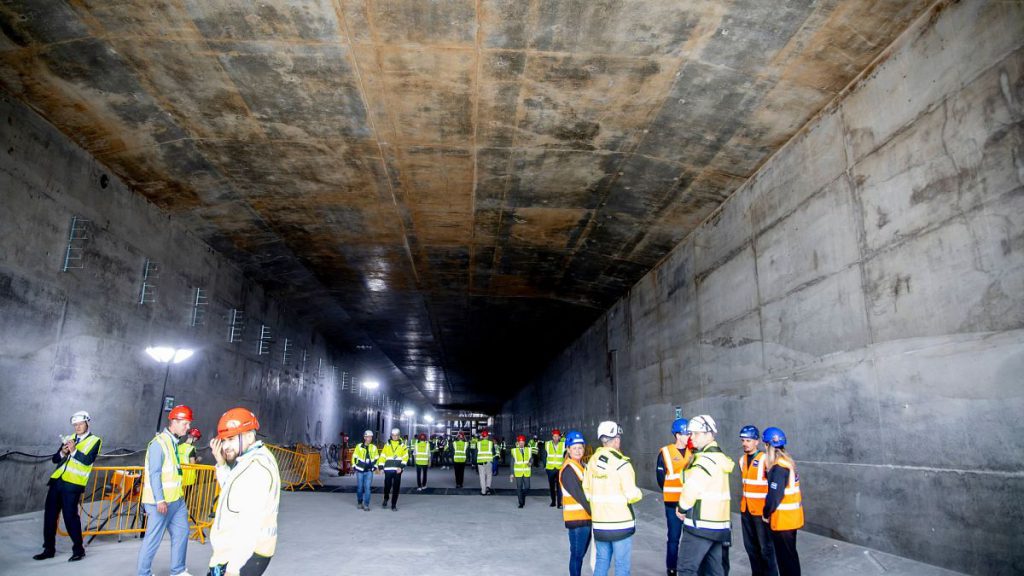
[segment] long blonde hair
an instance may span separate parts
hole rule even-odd
[[[794,474],[796,471],[796,462],[792,455],[788,453],[784,447],[775,447],[768,444],[765,462],[765,470],[771,470],[779,460],[784,460]]]

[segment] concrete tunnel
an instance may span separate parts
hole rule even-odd
[[[65,574],[72,542],[58,534],[55,559],[37,562],[53,455],[74,411],[87,410],[102,444],[94,471],[142,466],[147,446],[173,404],[191,405],[205,464],[222,412],[239,405],[256,413],[265,444],[319,455],[318,486],[281,493],[277,549],[265,574],[565,574],[569,551],[561,510],[550,508],[544,468],[534,468],[527,505],[518,510],[507,461],[494,477],[494,497],[480,498],[475,468],[459,490],[444,462],[430,469],[425,491],[406,474],[396,515],[380,509],[381,478],[373,478],[373,514],[354,508],[355,479],[337,470],[342,434],[354,445],[365,431],[440,434],[488,430],[496,439],[577,429],[595,449],[599,422],[615,420],[644,497],[634,507],[633,573],[666,574],[666,521],[654,464],[676,417],[714,416],[722,451],[738,460],[741,426],[781,427],[799,470],[805,518],[798,547],[805,574],[1024,574],[1024,203],[1024,3],[1017,0],[351,0],[0,0],[0,553],[2,574]],[[88,552],[75,574],[135,573],[142,520],[118,534],[88,534],[120,511],[90,512],[88,490],[81,500]],[[741,476],[729,475],[732,519],[731,574],[752,574],[739,528]],[[206,575],[211,543],[188,542],[187,572]],[[152,346],[191,351],[181,363],[158,361],[144,351]],[[153,564],[156,575],[170,570],[166,537]]]

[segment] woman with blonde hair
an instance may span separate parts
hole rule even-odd
[[[780,576],[800,576],[800,565],[796,547],[797,530],[805,525],[800,487],[800,479],[794,460],[785,447],[787,442],[785,434],[780,428],[770,427],[764,430],[762,439],[766,445],[765,467],[767,471],[768,491],[763,512],[763,520],[768,524]]]

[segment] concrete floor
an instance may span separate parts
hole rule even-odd
[[[451,470],[432,469],[429,482],[439,493],[415,494],[415,473],[403,482],[403,492],[412,483],[413,493],[401,494],[398,512],[380,509],[382,477],[375,479],[374,508],[369,513],[356,510],[353,479],[324,476],[325,490],[317,493],[283,493],[281,503],[278,552],[267,572],[268,576],[287,574],[351,574],[391,576],[407,573],[419,576],[447,576],[459,570],[464,573],[516,576],[565,574],[568,548],[560,511],[548,507],[547,495],[530,496],[525,509],[517,509],[515,498],[504,491],[510,486],[505,468],[493,484],[500,494],[485,497],[465,491],[464,495],[444,494],[444,489],[455,488]],[[799,547],[804,573],[835,576],[883,574],[904,576],[958,574],[947,570],[803,532],[799,536]],[[41,546],[41,512],[0,518],[0,574],[36,575],[67,574],[70,543],[65,539],[58,540],[58,557],[40,563],[31,559]],[[645,491],[645,498],[638,507],[638,527],[633,556],[633,573],[639,575],[663,574],[664,526],[662,507],[655,494]],[[88,549],[88,558],[74,566],[75,576],[106,576],[110,574],[133,574],[139,543],[137,539],[122,541],[97,539]],[[210,546],[189,542],[188,569],[195,576],[205,575]],[[734,533],[735,548],[731,556],[734,576],[750,575],[739,531]],[[169,545],[165,539],[154,566],[156,575],[168,575]],[[545,487],[543,471],[535,470],[533,489]],[[478,486],[476,475],[467,471],[466,487]],[[529,563],[521,566],[515,563],[529,550]]]

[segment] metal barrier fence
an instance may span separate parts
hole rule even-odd
[[[298,450],[292,450],[276,445],[266,444],[267,448],[271,451],[277,460],[283,488],[289,491],[306,488],[313,489],[314,485],[321,486],[320,477],[321,457],[320,452],[301,444],[297,446]]]
[[[145,480],[143,466],[94,466],[80,504],[83,537],[93,538],[103,535],[117,535],[119,542],[123,535],[139,535],[145,532],[146,517],[141,503],[142,487]],[[206,532],[212,524],[219,489],[213,465],[182,465],[186,505],[188,512],[191,538],[205,543]],[[58,534],[68,535],[58,524]]]

